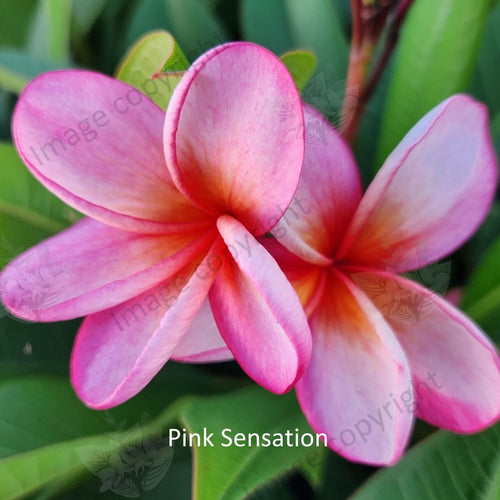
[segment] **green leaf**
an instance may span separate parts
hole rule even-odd
[[[70,481],[90,472],[94,473],[103,480],[109,478],[119,481],[119,472],[126,474],[128,469],[138,472],[137,467],[143,453],[153,465],[167,465],[162,459],[172,459],[172,451],[161,436],[161,427],[171,425],[174,421],[174,411],[164,413],[159,420],[148,423],[143,421],[130,424],[128,430],[113,429],[114,420],[111,412],[102,413],[89,410],[79,402],[67,382],[55,378],[45,377],[40,379],[22,379],[5,382],[0,385],[0,454],[0,479],[3,500],[20,498],[51,484]],[[158,474],[167,471],[157,470]],[[158,456],[162,451],[164,456]]]
[[[182,408],[179,415],[180,419],[189,431],[203,435],[204,430],[213,434],[212,440],[213,446],[196,446],[194,468],[196,475],[193,479],[196,500],[228,499],[237,500],[246,496],[274,479],[303,466],[309,469],[322,467],[323,459],[321,452],[325,447],[308,447],[300,446],[249,446],[247,441],[246,445],[239,447],[222,435],[223,431],[233,440],[238,433],[272,434],[277,433],[284,434],[288,429],[294,437],[296,428],[300,438],[305,433],[312,433],[293,395],[277,396],[256,387],[251,387],[227,395],[193,400]],[[295,445],[295,437],[291,440]]]
[[[407,132],[425,113],[452,94],[466,89],[469,81],[485,25],[489,4],[489,0],[443,0],[439,2],[432,0],[418,0],[410,10],[402,31],[383,118],[377,157],[377,165],[381,165],[387,156]]]
[[[27,47],[28,51],[34,56],[56,62],[62,64],[66,64],[70,61],[69,50],[69,43],[71,12],[71,0],[39,0],[31,29],[30,36]]]
[[[497,5],[495,9],[489,15],[481,48],[477,58],[477,63],[469,91],[478,99],[486,103],[492,113],[500,113],[500,88],[498,84],[500,80],[500,5]]]
[[[300,0],[244,0],[241,11],[242,15],[241,22],[245,38],[265,46],[276,53],[280,53],[293,49],[306,49],[311,51],[316,55],[318,63],[318,70],[322,71],[329,67],[333,68],[336,79],[344,79],[346,73],[348,53],[348,46],[337,11],[330,0],[311,0],[307,2]]]
[[[373,95],[372,95],[365,108],[362,119],[358,137],[355,146],[355,154],[361,174],[364,187],[368,186],[373,178],[374,174],[378,169],[376,166],[376,153],[378,142],[380,135],[381,119],[386,101],[389,84],[392,75],[393,65],[393,58],[390,63],[383,73],[381,78],[377,85]],[[348,115],[347,119],[351,118]]]
[[[24,52],[12,49],[0,50],[0,87],[8,91],[15,93],[20,93],[29,81],[41,73],[59,68],[60,66],[53,62],[35,57]]]
[[[497,154],[497,157],[500,158],[500,112],[498,112],[494,118],[491,123],[491,132],[493,140]]]
[[[25,43],[27,34],[36,3],[32,0],[2,0],[1,4],[0,29],[0,47],[11,47],[22,48]]]
[[[500,239],[497,239],[494,244],[490,247],[485,257],[480,264],[474,271],[464,291],[464,295],[461,305],[465,312],[481,325],[490,336],[494,337],[497,343],[500,343]]]
[[[185,0],[181,2],[177,0],[143,0],[137,4],[127,35],[127,40],[130,44],[139,37],[152,30],[165,29],[170,32],[182,48],[189,61],[193,60],[199,55],[212,47],[220,44],[228,39],[227,34],[217,19],[202,0]]]
[[[177,0],[164,0],[166,8],[166,16],[168,20],[167,28],[178,42],[185,52],[188,59],[192,61],[202,53],[212,47],[220,44],[228,39],[224,29],[216,18],[201,0],[184,0],[181,2]]]
[[[284,53],[295,47],[293,36],[287,21],[287,9],[284,0],[277,0],[273,1],[265,0],[243,0],[241,7],[241,22],[244,38],[264,46],[276,54]]]
[[[171,35],[164,31],[157,31],[146,35],[137,42],[129,51],[117,70],[116,78],[132,85],[148,96],[165,111],[172,94],[181,77],[179,73],[151,79],[152,75],[159,72],[180,72],[185,70],[189,67],[189,63]]]
[[[169,452],[164,431],[175,424],[180,410],[195,397],[179,400],[180,396],[202,393],[206,395],[218,390],[225,390],[228,385],[226,380],[207,376],[206,370],[196,366],[170,363],[139,395],[119,406],[104,412],[89,410],[76,397],[67,380],[48,376],[13,379],[0,383],[0,480],[2,499],[19,498],[44,488],[51,492],[50,497],[73,482],[91,479],[90,472],[97,476],[90,498],[95,497],[107,479],[113,479],[120,486],[126,487],[123,481],[129,474],[120,479],[119,471],[125,469],[140,479],[147,480],[152,494],[158,490],[152,482],[154,471],[147,477],[148,460],[142,455],[153,447],[160,451]],[[186,489],[187,469],[190,465],[189,448],[177,446],[172,467],[173,490],[180,488]],[[158,491],[166,491],[160,485]],[[107,465],[102,459],[107,456]]]
[[[459,499],[492,500],[500,498],[500,423],[479,434],[468,436],[457,435],[442,431],[436,433],[411,449],[396,466],[382,470],[374,475],[354,496],[350,500],[377,500],[381,498],[389,500],[416,500],[429,499],[438,500]]]
[[[43,239],[63,229],[79,218],[79,214],[49,192],[32,176],[19,158],[14,147],[8,143],[0,143],[0,267],[24,250]]]
[[[306,51],[292,51],[282,55],[281,59],[291,74],[299,91],[302,91],[314,73],[316,66],[316,59],[313,53]]]
[[[86,0],[85,2],[77,1],[73,1],[72,6],[72,19],[74,28],[80,37],[84,36],[91,28],[104,7],[107,0]]]
[[[132,14],[131,18],[131,22],[128,28],[126,39],[127,46],[134,44],[137,40],[145,35],[145,34],[154,30],[161,30],[169,29],[165,6],[162,0],[140,0]]]

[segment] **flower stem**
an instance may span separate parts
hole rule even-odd
[[[346,85],[345,97],[343,103],[341,119],[341,132],[349,144],[354,145],[366,104],[372,95],[389,61],[398,40],[401,27],[408,11],[415,0],[401,0],[395,5],[392,0],[374,0],[351,0],[352,16],[352,37]],[[368,77],[368,69],[370,65],[375,47],[390,15],[384,48],[371,74]]]

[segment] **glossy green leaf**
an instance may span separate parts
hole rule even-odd
[[[376,165],[380,166],[388,155],[406,133],[425,113],[452,94],[466,89],[475,63],[487,16],[489,0],[420,0],[413,4],[403,27],[394,64],[394,71],[384,112]]]
[[[282,55],[281,59],[291,74],[299,91],[302,91],[314,73],[316,66],[316,59],[313,53],[306,51],[292,51]]]
[[[299,408],[294,395],[277,396],[256,387],[252,387],[218,397],[196,399],[184,406],[180,412],[180,419],[189,431],[203,435],[204,430],[213,434],[212,440],[213,446],[196,446],[194,470],[196,474],[194,478],[195,498],[199,500],[225,499],[236,500],[245,497],[270,481],[306,464],[312,467],[321,468],[323,458],[320,454],[323,447],[309,447],[295,446],[295,437],[291,438],[294,446],[248,446],[248,440],[244,446],[236,447],[234,440],[237,433],[252,433],[265,434],[284,433],[289,430],[294,437],[296,428],[299,436],[312,432]]]
[[[32,176],[19,158],[14,147],[8,143],[0,143],[0,267],[27,248],[50,235],[60,231],[78,219],[79,214],[49,192]]]
[[[300,0],[244,0],[242,6],[241,24],[245,38],[265,46],[277,53],[283,52],[293,49],[306,49],[312,51],[317,58],[319,71],[323,71],[328,67],[333,68],[336,79],[344,79],[346,73],[348,53],[348,46],[336,8],[330,0],[311,0],[307,2]]]
[[[500,87],[498,83],[500,80],[500,5],[497,5],[489,14],[484,36],[477,59],[477,63],[473,78],[471,83],[470,92],[480,100],[486,103],[492,113],[496,113],[500,112]]]
[[[382,498],[389,500],[442,500],[457,499],[494,500],[500,498],[500,423],[485,432],[470,436],[456,435],[442,431],[436,433],[410,450],[396,466],[382,470],[374,475],[350,500],[378,500]]]
[[[152,79],[152,75],[159,72],[182,72],[189,67],[188,61],[171,35],[164,31],[157,31],[146,35],[137,42],[129,51],[117,70],[116,77],[120,80],[132,85],[148,96],[163,109],[165,109],[175,88],[181,77],[179,73]]]
[[[474,271],[465,289],[461,306],[466,312],[469,315],[483,327],[490,336],[500,343],[500,239],[497,239],[495,243],[490,247],[485,257],[479,265]]]
[[[196,366],[171,363],[137,396],[122,405],[102,413],[88,409],[77,399],[67,379],[45,376],[34,378],[25,377],[0,382],[0,491],[2,500],[24,497],[28,494],[45,488],[53,494],[66,487],[76,480],[91,480],[94,489],[91,497],[96,496],[108,480],[113,479],[117,486],[127,487],[125,480],[131,475],[147,481],[147,469],[154,457],[145,457],[153,448],[173,457],[166,441],[167,431],[177,420],[180,410],[194,399],[177,400],[181,396],[201,393],[205,395],[228,388],[226,380],[211,376]],[[180,478],[175,477],[171,488],[186,488],[187,466],[190,470],[189,447],[184,448],[179,445],[175,450],[172,472],[181,474]],[[167,491],[154,483],[155,470],[150,470],[149,483],[149,489],[155,498],[156,491]],[[166,474],[165,468],[156,473]]]
[[[101,477],[103,484],[108,477],[120,481],[120,470],[127,477],[131,469],[137,469],[142,453],[148,455],[151,463],[162,452],[160,459],[171,459],[172,452],[161,435],[161,428],[173,423],[173,413],[165,412],[160,420],[151,422],[129,422],[126,429],[117,428],[111,412],[97,412],[87,409],[77,399],[67,382],[56,378],[44,377],[38,379],[22,379],[5,382],[0,385],[0,468],[0,480],[2,500],[21,498],[52,483],[66,482],[91,472]]]
[[[16,93],[20,93],[29,81],[38,75],[44,72],[56,69],[59,67],[56,63],[35,57],[24,52],[12,49],[0,50],[0,87],[10,92]]]
[[[42,58],[62,64],[67,64],[70,59],[69,42],[71,15],[71,0],[39,0],[31,29],[27,49],[33,56]]]

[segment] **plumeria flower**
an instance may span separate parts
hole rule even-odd
[[[14,315],[45,321],[56,321],[85,316],[74,345],[71,361],[71,379],[78,396],[91,408],[107,408],[127,400],[143,388],[170,357],[181,361],[210,362],[234,357],[254,380],[276,394],[290,389],[306,367],[311,352],[310,330],[298,297],[271,255],[255,240],[273,226],[289,205],[297,186],[304,157],[304,122],[301,100],[290,75],[279,59],[267,50],[250,43],[231,43],[214,48],[194,62],[175,90],[166,114],[136,89],[99,73],[72,70],[46,73],[28,85],[19,100],[13,120],[13,135],[17,150],[34,177],[65,202],[87,215],[86,219],[28,251],[9,265],[0,276],[1,299]],[[20,298],[24,297],[23,283],[29,282],[33,290],[47,288],[42,276],[57,276],[64,272],[72,276],[49,302],[39,301],[37,310],[28,315]],[[274,115],[273,104],[283,102],[290,111],[285,119]],[[44,253],[44,274],[37,272],[39,254]],[[22,272],[31,269],[29,280]]]
[[[446,300],[417,283],[398,275],[427,265],[451,253],[473,233],[487,214],[495,192],[498,168],[488,133],[488,120],[485,108],[466,96],[456,95],[445,101],[420,120],[389,157],[363,196],[355,163],[346,145],[332,127],[312,108],[305,108],[306,128],[321,121],[328,143],[307,142],[304,167],[296,195],[307,210],[300,218],[291,207],[272,232],[278,241],[264,238],[296,289],[307,312],[313,337],[313,352],[310,364],[295,388],[301,406],[314,431],[327,434],[330,447],[351,460],[374,464],[392,464],[400,457],[407,443],[415,415],[434,425],[460,433],[479,431],[497,420],[500,414],[500,361],[495,348],[475,324]]]

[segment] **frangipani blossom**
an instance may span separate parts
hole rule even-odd
[[[14,315],[38,321],[56,321],[87,315],[77,335],[71,359],[71,380],[80,398],[91,408],[106,408],[121,403],[142,389],[169,358],[198,362],[235,358],[252,378],[271,391],[282,394],[295,384],[311,356],[310,330],[296,293],[270,254],[257,241],[282,215],[296,191],[304,155],[304,129],[302,104],[292,78],[280,60],[264,48],[248,43],[230,43],[208,51],[192,65],[176,88],[166,113],[134,88],[103,75],[87,71],[62,71],[43,74],[27,86],[20,98],[13,118],[13,136],[19,153],[34,176],[61,199],[88,217],[25,253],[4,269],[0,278],[2,300]],[[26,309],[26,290],[21,284],[28,282],[33,293],[47,289],[44,277],[59,276],[65,276],[61,289],[27,303],[37,306]],[[285,120],[274,114],[276,102],[290,110]]]
[[[363,196],[355,163],[346,145],[331,126],[312,107],[305,110],[306,130],[320,127],[327,141],[306,141],[306,153],[302,176],[296,195],[307,207],[307,214],[296,218],[290,209],[272,232],[281,243],[267,239],[267,245],[278,260],[296,289],[307,312],[313,337],[313,355],[305,373],[296,386],[297,396],[305,415],[316,432],[327,433],[331,448],[351,460],[375,464],[392,464],[401,456],[411,431],[414,414],[434,425],[462,433],[478,431],[498,420],[500,413],[500,361],[495,348],[476,325],[453,305],[424,287],[397,274],[417,269],[448,255],[472,234],[487,214],[496,189],[497,167],[489,136],[487,113],[483,106],[465,96],[458,95],[448,99],[429,113],[412,129],[389,157]]]

